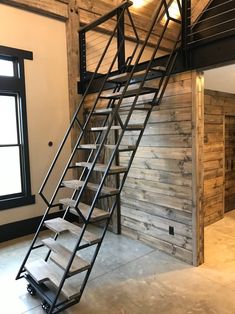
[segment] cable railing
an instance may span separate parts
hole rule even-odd
[[[202,45],[209,42],[217,40],[221,38],[227,37],[235,34],[235,0],[214,0],[209,3],[209,5],[203,12],[200,17],[195,21],[187,25],[186,38],[187,44],[192,47],[198,45]],[[190,3],[187,4],[190,5]]]
[[[90,79],[95,72],[96,74],[95,78],[105,75],[108,71],[113,59],[118,50],[117,57],[110,72],[121,73],[128,69],[129,64],[131,63],[137,52],[140,44],[140,40],[134,22],[130,13],[129,8],[132,4],[131,0],[126,2],[105,15],[101,17],[97,20],[81,28],[79,33],[80,53],[80,81],[86,81]],[[131,43],[131,49],[127,49],[126,44],[127,41]],[[122,12],[123,6],[126,7],[124,15]],[[112,40],[110,42],[110,36],[112,36]],[[97,64],[99,64],[99,68],[97,70]],[[116,26],[118,21],[118,28]]]

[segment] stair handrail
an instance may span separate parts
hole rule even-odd
[[[60,185],[65,175],[65,170],[63,173],[56,188],[56,190],[49,202],[43,193],[45,187],[61,153],[69,136],[71,131],[77,120],[77,118],[81,110],[83,111],[83,107],[86,97],[88,94],[90,87],[97,76],[100,66],[103,60],[111,42],[115,35],[116,31],[119,27],[119,23],[126,10],[132,5],[132,1],[127,0],[123,4],[118,6],[113,11],[112,9],[112,14],[117,13],[117,9],[123,11],[118,13],[118,17],[116,25],[104,50],[104,51],[98,63],[95,71],[92,75],[85,92],[82,97],[78,106],[74,114],[70,124],[61,143],[45,177],[43,181],[39,190],[39,194],[47,205],[48,207],[52,207],[53,202],[58,191]],[[122,37],[123,44],[118,47],[117,52],[115,56],[111,66],[106,76],[105,74],[106,79],[110,75],[112,68],[125,40],[124,34],[120,34]],[[80,140],[80,135],[79,139],[74,146],[73,154]],[[88,122],[87,120],[82,128],[86,128]],[[60,204],[54,204],[53,206],[57,206]],[[68,164],[71,160],[67,163],[66,167],[67,169]],[[108,12],[108,16],[112,15]],[[138,38],[137,40],[137,46],[138,44]],[[96,101],[98,101],[98,96]],[[101,18],[98,20],[101,21]],[[129,12],[128,15],[129,17]],[[107,19],[107,14],[106,17]]]

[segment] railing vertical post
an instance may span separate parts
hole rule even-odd
[[[79,39],[80,57],[80,76],[81,88],[83,92],[83,89],[84,83],[83,83],[86,78],[86,71],[87,73],[86,64],[86,32],[85,32],[81,31],[83,32],[79,32]]]
[[[183,61],[186,68],[189,68],[190,66],[190,53],[188,47],[188,45],[190,37],[189,37],[191,30],[190,31],[191,21],[191,0],[182,0],[182,49]]]
[[[120,73],[123,72],[125,65],[125,40],[123,45],[122,41],[123,43],[123,36],[125,36],[125,18],[123,13],[123,9],[119,8],[117,10],[117,22],[119,19],[119,24],[117,30],[117,49],[119,49],[121,50],[119,51],[118,58],[118,69]],[[121,49],[120,49],[120,46],[122,46]]]

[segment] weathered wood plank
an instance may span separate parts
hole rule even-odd
[[[133,238],[142,241],[151,246],[160,250],[176,257],[188,263],[192,264],[192,252],[189,250],[187,250],[171,243],[172,242],[167,242],[151,236],[137,231],[133,228],[123,226],[123,233],[128,235]]]
[[[191,160],[191,148],[183,148],[155,147],[146,147],[142,146],[138,148],[136,155],[137,158],[146,158],[148,155],[148,159],[164,159],[185,160]],[[131,153],[129,152],[124,152],[120,154],[120,157],[126,157],[131,155]]]
[[[159,171],[155,170],[145,169],[140,169],[132,167],[128,173],[128,177],[153,181],[158,181],[162,183],[166,183],[173,184],[181,186],[191,186],[191,174],[177,173],[167,172],[159,170]]]
[[[152,203],[156,203],[162,206],[185,211],[191,213],[192,201],[162,194],[150,192],[148,191],[143,191],[139,190],[137,195],[136,190],[128,188],[125,187],[122,193],[122,197],[136,198],[139,200]]]
[[[128,187],[134,189],[139,189],[139,190],[155,192],[161,194],[170,195],[184,199],[189,199],[189,201],[192,197],[192,191],[190,187],[184,187],[171,184],[160,183],[156,181],[148,181],[143,179],[127,178],[126,182],[125,183],[125,187]]]
[[[52,0],[40,0],[42,1],[34,0],[3,0],[0,2],[9,5],[26,10],[44,15],[50,17],[65,21],[69,18],[68,13],[67,4]]]
[[[134,160],[131,166],[140,169],[147,169],[158,170],[176,173],[181,173],[185,174],[189,173],[189,175],[192,171],[192,165],[191,161],[167,159],[150,159],[134,157],[136,158]],[[121,157],[120,158],[120,163],[123,165],[127,165],[129,158]]]
[[[192,234],[193,242],[193,263],[196,267],[204,262],[204,210],[202,205],[203,191],[203,156],[202,154],[204,142],[203,143],[204,131],[204,77],[202,73],[193,72],[192,79],[192,123],[193,127],[192,130],[192,198],[193,230]]]
[[[132,209],[143,211],[143,207],[144,208],[144,212],[148,213],[148,214],[161,217],[178,222],[183,223],[190,226],[192,225],[192,217],[191,213],[190,213],[175,209],[171,209],[161,206],[157,204],[153,204],[148,202],[141,201],[136,199],[126,198],[122,198],[121,202],[122,206],[129,207],[134,208]]]

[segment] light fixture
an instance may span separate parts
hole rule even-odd
[[[145,1],[146,0],[132,0],[133,4],[133,7],[138,8],[142,7],[144,5]]]
[[[175,19],[179,19],[180,17],[180,12],[178,4],[176,0],[174,0],[171,4],[168,9],[169,15],[171,17]],[[163,22],[166,22],[168,18],[166,13],[163,18]]]

